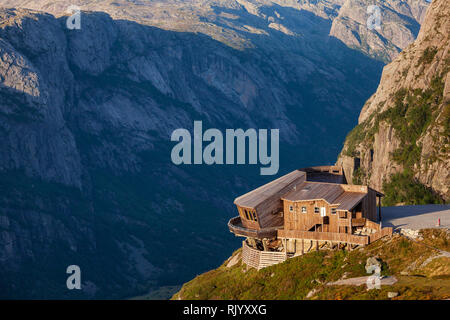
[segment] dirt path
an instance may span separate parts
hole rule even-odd
[[[367,280],[372,276],[362,276],[364,277],[359,277],[344,279],[332,282],[328,282],[327,285],[353,285],[358,286],[367,284]],[[380,285],[392,285],[396,283],[398,279],[394,276],[389,276],[381,279],[380,280]]]

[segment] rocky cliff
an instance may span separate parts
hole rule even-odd
[[[0,270],[0,296],[9,298],[122,297],[139,293],[151,286],[177,284],[220,263],[238,243],[224,227],[229,217],[235,214],[231,203],[235,196],[267,181],[254,166],[175,166],[170,160],[170,133],[177,128],[192,129],[193,120],[202,120],[205,128],[279,128],[282,146],[280,151],[281,173],[312,164],[331,162],[336,156],[347,129],[356,119],[360,106],[376,88],[382,65],[378,60],[350,48],[329,33],[342,1],[303,1],[302,9],[293,8],[294,2],[270,2],[255,7],[248,1],[219,1],[220,5],[190,5],[183,1],[144,1],[74,1],[85,9],[109,12],[82,12],[80,30],[67,29],[65,11],[70,1],[5,1],[1,5],[34,7],[57,15],[23,9],[0,9]],[[83,275],[81,292],[67,291],[65,269],[72,264],[80,265]],[[205,7],[203,16],[197,13]]]
[[[74,5],[79,6],[82,10],[107,12],[115,19],[124,19],[169,30],[185,32],[199,32],[236,48],[272,46],[279,51],[280,45],[289,46],[281,37],[277,37],[276,46],[266,38],[278,33],[302,38],[324,31],[340,40],[348,46],[364,53],[371,57],[387,63],[416,38],[428,4],[426,0],[292,0],[194,0],[190,1],[164,0],[151,1],[123,0],[110,1],[106,0],[91,1],[83,0],[2,0],[3,6],[21,7],[44,11],[58,16],[68,14],[67,9]],[[367,29],[367,23],[374,11],[368,11],[368,6],[378,6],[381,25],[376,29]],[[320,17],[325,23],[320,26],[313,22],[315,17]]]
[[[391,204],[399,202],[414,203],[450,200],[450,163],[449,159],[450,119],[450,79],[449,72],[450,64],[449,45],[450,23],[450,7],[447,1],[435,0],[429,8],[417,40],[406,49],[392,62],[384,68],[380,84],[376,92],[365,104],[360,114],[358,126],[348,135],[337,163],[344,166],[347,177],[357,183],[366,183],[374,188],[387,193],[386,201]]]
[[[405,48],[415,39],[426,12],[428,5],[427,1],[406,0],[408,1],[384,0],[346,0],[339,10],[338,16],[334,19],[330,34],[338,38],[350,47],[357,49],[375,58],[388,62],[395,58],[401,50]]]

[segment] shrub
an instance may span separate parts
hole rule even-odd
[[[440,196],[435,194],[430,188],[428,188],[416,180],[415,180],[411,171],[407,169],[404,172],[395,174],[391,176],[391,181],[387,183],[383,183],[383,189],[385,193],[385,197],[383,200],[383,205],[390,206],[400,203],[415,205],[435,203],[434,204],[444,203]]]
[[[438,51],[436,47],[427,47],[424,51],[422,56],[419,58],[417,66],[421,65],[422,64],[430,64],[437,53],[437,51]]]

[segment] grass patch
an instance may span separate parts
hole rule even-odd
[[[450,233],[448,229],[425,229],[420,231],[423,238],[422,243],[437,248],[441,250],[448,251],[450,252]]]
[[[398,291],[400,296],[394,299],[440,299],[450,296],[450,275],[446,275],[445,270],[439,274],[439,282],[435,276],[428,277],[426,273],[417,271],[417,275],[407,276],[402,276],[401,272],[413,266],[422,264],[426,259],[437,254],[436,250],[412,241],[400,235],[394,235],[390,238],[385,238],[360,249],[352,251],[324,251],[314,252],[290,259],[283,263],[257,271],[253,269],[248,269],[240,262],[230,268],[226,267],[226,262],[220,267],[199,276],[184,285],[172,299],[231,299],[235,300],[246,299],[306,299],[307,294],[315,288],[316,292],[310,299],[387,299],[387,291]],[[382,286],[381,288],[367,291],[365,286],[327,286],[327,282],[339,280],[344,277],[348,278],[366,276],[365,264],[368,257],[378,257],[382,262],[382,268],[381,275],[386,276],[396,276],[400,281],[392,286]],[[424,242],[430,237],[434,234],[428,231],[424,235]],[[441,269],[444,262],[437,261]]]

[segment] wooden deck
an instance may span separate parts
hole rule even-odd
[[[339,243],[348,243],[356,245],[367,245],[369,242],[369,238],[366,236],[361,236],[344,233],[320,232],[305,231],[293,230],[278,230],[278,238],[283,239],[300,239],[322,241],[327,241]]]
[[[374,233],[369,236],[363,236],[344,233],[320,232],[305,231],[293,230],[284,230],[282,229],[278,230],[278,238],[283,239],[299,239],[321,241],[326,241],[340,243],[348,243],[354,245],[367,245],[385,236],[392,235],[393,231],[391,227],[382,228],[381,231],[378,226],[378,231]]]
[[[252,267],[258,270],[273,265],[286,261],[287,257],[286,252],[268,251],[262,251],[252,248],[247,244],[245,240],[242,243],[242,259],[243,263],[250,267]]]
[[[229,230],[237,236],[250,237],[260,239],[268,238],[267,239],[275,238],[277,234],[277,229],[283,226],[277,227],[254,229],[245,228],[242,223],[241,218],[239,216],[229,219],[228,226]]]
[[[330,243],[332,244],[331,248],[339,248],[339,244],[346,244],[350,251],[351,249],[351,245],[366,245],[386,236],[392,235],[393,229],[389,227],[387,227],[369,236],[361,236],[342,233],[318,232],[314,232],[291,230],[278,230],[278,238],[283,239],[301,239],[311,241],[309,249],[304,252],[302,247],[302,254],[303,254],[312,250],[317,250],[321,249],[323,245],[319,246],[321,242]],[[249,246],[245,239],[242,243],[242,262],[248,266],[258,270],[270,266],[286,261],[288,257],[296,256],[294,254],[289,254],[285,251],[288,249],[284,247],[284,251],[263,251],[255,249]],[[333,245],[334,243],[338,245]]]

